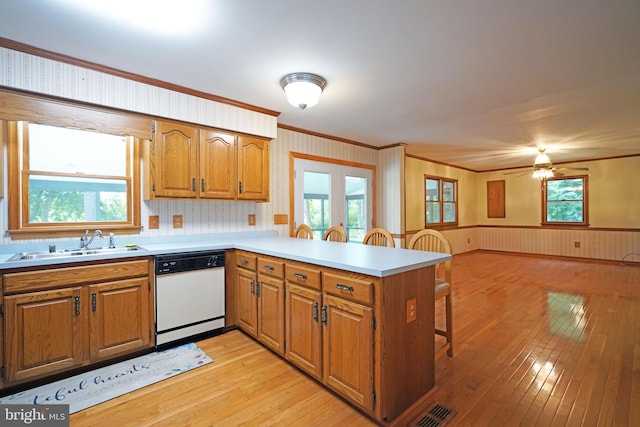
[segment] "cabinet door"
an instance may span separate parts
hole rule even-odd
[[[258,310],[258,339],[278,353],[284,354],[284,281],[263,275],[259,275],[259,280],[256,291]]]
[[[193,127],[171,123],[157,122],[154,137],[155,164],[153,165],[154,197],[182,197],[192,198],[197,196],[198,150],[198,130]]]
[[[326,385],[332,388],[350,400],[368,410],[373,410],[372,398],[373,384],[373,342],[372,309],[362,305],[325,294],[323,302],[323,318],[326,322],[323,332],[323,361],[324,381]]]
[[[211,130],[201,130],[200,147],[200,178],[199,187],[200,197],[205,198],[228,199],[234,199],[236,195],[236,179],[237,175],[236,160],[236,137],[233,135]]]
[[[99,360],[150,346],[151,340],[151,332],[149,322],[149,314],[150,294],[148,278],[137,278],[135,279],[123,280],[89,286],[90,312],[89,318],[90,326],[90,355],[91,361]]]
[[[286,355],[287,359],[308,373],[322,380],[322,340],[320,322],[321,293],[316,290],[287,283],[285,319],[286,327]]]
[[[269,142],[262,138],[247,136],[239,136],[237,153],[238,157],[238,199],[268,201],[269,197]]]
[[[83,326],[86,322],[86,308],[81,305],[85,303],[80,286],[55,290],[29,293],[13,296],[5,296],[6,308],[5,312],[6,340],[5,344],[6,382],[16,381],[51,374],[81,365],[83,361],[82,346]]]
[[[243,330],[254,337],[257,336],[257,300],[255,296],[255,290],[257,279],[257,275],[255,272],[238,268],[238,284],[237,297],[238,307],[237,311],[238,317],[238,326]]]

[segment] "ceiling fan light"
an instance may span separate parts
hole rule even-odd
[[[547,168],[538,168],[540,169],[535,169],[532,174],[533,179],[544,180],[550,178],[554,176],[554,174],[552,170]]]
[[[547,154],[543,152],[540,152],[537,156],[534,162],[534,166],[546,165],[551,163],[551,162]]]
[[[326,85],[326,80],[320,76],[309,73],[293,73],[282,77],[280,84],[286,94],[288,102],[292,105],[303,109],[316,105],[323,90]]]

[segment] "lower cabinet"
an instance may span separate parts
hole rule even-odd
[[[282,261],[266,257],[258,257],[254,254],[238,251],[236,255],[237,273],[237,314],[239,327],[249,334],[253,336],[272,349],[280,354],[284,354],[285,350],[284,325],[284,280],[283,273],[284,269]]]
[[[33,378],[77,367],[83,365],[83,337],[86,324],[86,314],[82,310],[83,290],[80,286],[63,289],[28,293],[5,297],[5,319],[6,331],[5,350],[6,356],[5,381],[10,382]]]
[[[317,379],[322,380],[322,327],[321,320],[322,300],[320,272],[319,270],[296,264],[289,263],[285,266],[286,276],[286,304],[285,311],[286,349],[286,359]]]
[[[373,331],[372,326],[373,310],[368,307],[329,295],[323,295],[323,316],[325,326],[323,330],[323,355],[324,359],[323,368],[324,372],[323,379],[325,384],[364,408],[373,409]]]
[[[238,315],[239,327],[275,351],[283,355],[287,360],[356,404],[369,411],[374,409],[374,377],[373,358],[374,336],[372,283],[364,280],[328,273],[309,265],[237,251]]]
[[[136,278],[89,286],[91,304],[89,321],[90,327],[90,360],[95,361],[146,347],[150,343],[149,302],[148,280],[144,278]]]
[[[153,262],[146,258],[142,260],[102,263],[98,265],[51,268],[32,271],[20,271],[3,274],[5,313],[4,317],[5,329],[4,351],[5,371],[4,385],[25,380],[34,379],[129,353],[152,346],[153,293],[152,288]]]

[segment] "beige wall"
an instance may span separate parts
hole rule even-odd
[[[604,228],[640,228],[640,156],[625,158],[583,162],[559,165],[559,167],[588,167],[589,219],[591,227]],[[539,226],[541,222],[541,190],[540,181],[530,178],[529,173],[506,175],[502,172],[477,173],[477,187],[478,225]],[[505,179],[506,195],[506,219],[487,218],[486,181]]]
[[[458,179],[458,205],[459,226],[475,226],[477,222],[477,210],[476,205],[478,196],[476,188],[477,174],[463,169],[434,163],[411,157],[407,157],[405,170],[406,202],[406,210],[407,214],[406,225],[407,232],[423,229],[425,220],[424,191],[424,174],[455,179]]]

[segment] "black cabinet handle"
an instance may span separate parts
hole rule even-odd
[[[341,290],[345,290],[350,292],[354,292],[355,288],[352,286],[345,285],[337,282],[336,287],[337,288]]]
[[[97,301],[96,298],[96,293],[92,293],[92,311],[95,312],[96,312]]]
[[[74,299],[74,303],[75,315],[80,315],[80,298],[79,296],[75,296]]]
[[[321,320],[322,324],[326,326],[327,324],[327,307],[328,306],[324,305],[321,310],[321,316],[322,316]]]
[[[192,178],[192,192],[195,192],[196,190],[196,178]]]
[[[260,297],[261,296],[260,289],[260,282],[256,282],[256,293],[255,291],[256,297]]]
[[[201,192],[205,193],[205,180],[203,177],[201,180]]]
[[[250,283],[250,291],[253,296],[255,293],[255,284],[253,280]]]
[[[297,273],[297,272],[292,275],[298,279],[307,280],[307,275],[301,273]]]
[[[266,270],[270,271],[274,271],[276,269],[272,266],[268,265],[264,265],[263,268]]]
[[[315,302],[312,308],[312,313],[313,319],[317,324],[318,322],[319,312],[318,314],[319,303],[317,302]]]

